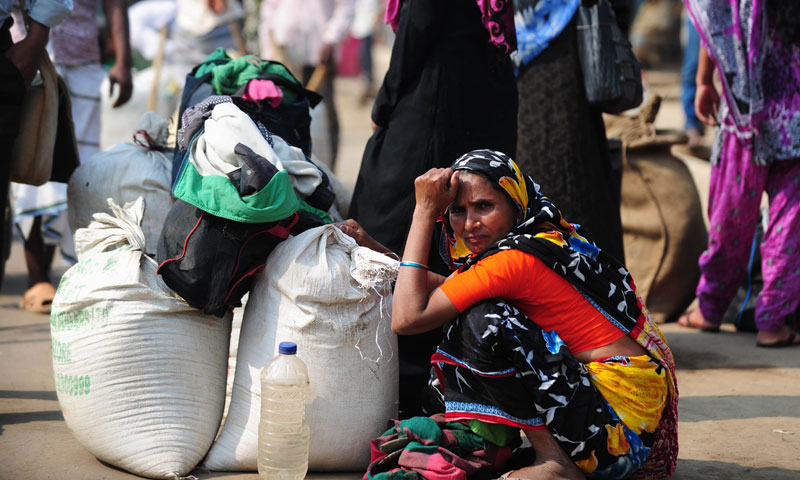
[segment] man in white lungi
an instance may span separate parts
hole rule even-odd
[[[128,101],[132,93],[131,61],[126,0],[103,0],[103,7],[110,34],[110,42],[116,61],[113,67],[106,73],[100,64],[101,58],[97,20],[97,0],[73,0],[73,12],[59,25],[51,30],[49,47],[56,69],[66,83],[71,101],[73,119],[80,161],[86,160],[100,150],[100,118],[101,114],[100,87],[106,75],[112,90],[116,87],[118,92],[114,107],[118,107]],[[65,183],[49,182],[39,187],[12,183],[12,193],[16,226],[25,240],[25,252],[28,271],[28,288],[20,304],[21,308],[36,312],[49,313],[55,289],[49,276],[55,245],[60,245],[62,255],[68,259],[75,256],[67,220],[67,189]],[[11,35],[25,35],[19,30]],[[13,26],[21,28],[21,20]]]

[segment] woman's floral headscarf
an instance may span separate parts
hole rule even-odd
[[[569,246],[595,259],[600,250],[590,241],[577,232],[578,227],[566,221],[552,201],[541,193],[540,188],[530,177],[523,175],[516,163],[508,156],[498,151],[483,149],[469,152],[458,159],[450,166],[453,170],[468,171],[478,173],[500,187],[508,196],[520,214],[517,224],[507,237],[523,233],[534,235],[548,240],[559,246]],[[461,238],[457,236],[449,224],[449,210],[443,214],[444,240],[443,258],[454,268],[466,263],[472,255]]]
[[[553,202],[542,194],[538,185],[529,177],[525,177],[511,158],[501,152],[483,149],[471,151],[458,159],[451,165],[452,170],[473,172],[481,175],[500,187],[509,197],[522,215],[517,224],[508,235],[478,255],[472,254],[450,226],[449,209],[442,214],[443,232],[443,245],[440,251],[445,259],[450,261],[451,268],[460,267],[466,270],[483,258],[503,250],[515,248],[535,256],[572,284],[596,307],[626,333],[630,333],[641,325],[643,305],[638,298],[631,275],[619,261],[605,253],[590,240],[578,232],[579,226],[566,222]]]

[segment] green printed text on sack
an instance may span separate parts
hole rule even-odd
[[[72,312],[54,312],[51,316],[51,326],[59,330],[70,330],[99,328],[105,326],[108,322],[109,312],[107,308],[89,308]]]
[[[81,396],[89,394],[91,385],[90,377],[87,375],[78,376],[61,374],[59,372],[55,377],[56,389],[59,394],[74,396]]]
[[[82,280],[81,276],[76,274],[71,275],[65,275],[60,282],[57,291],[57,296],[62,300],[71,300],[79,298],[84,287],[86,286],[84,282],[75,280],[76,278]]]
[[[71,348],[70,344],[58,341],[53,338],[52,345],[52,358],[55,363],[64,364],[72,362],[71,355]]]

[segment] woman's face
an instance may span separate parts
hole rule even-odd
[[[449,208],[450,224],[456,234],[461,237],[467,247],[473,254],[480,254],[497,241],[503,238],[513,229],[516,224],[517,211],[505,194],[492,187],[488,180],[481,176],[464,171],[458,171],[458,190],[455,199]]]

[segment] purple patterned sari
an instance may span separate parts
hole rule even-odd
[[[781,160],[800,158],[800,65],[800,45],[785,43],[771,27],[766,14],[764,0],[686,0],[687,7],[705,48],[720,72],[723,92],[719,115],[719,123],[725,132],[734,134],[753,150],[752,160],[757,164],[762,165]]]
[[[760,246],[763,287],[756,301],[755,322],[760,331],[778,332],[783,330],[787,318],[791,319],[800,304],[800,213],[800,74],[800,43],[787,41],[778,33],[766,0],[685,0],[706,50],[719,70],[723,88],[717,132],[712,158],[708,209],[710,226],[708,247],[698,261],[702,275],[697,288],[699,307],[706,320],[715,325],[721,322],[747,270],[763,191],[769,195],[768,220]]]

